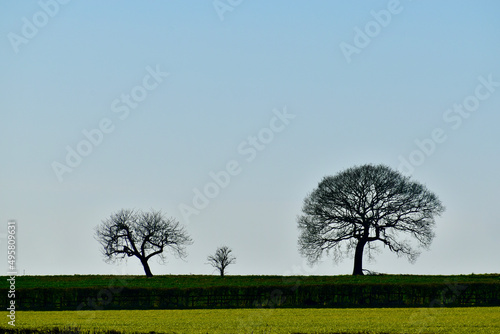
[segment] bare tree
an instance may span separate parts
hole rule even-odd
[[[165,261],[165,256],[164,252],[169,249],[173,252],[175,256],[182,258],[186,257],[185,246],[193,243],[185,230],[177,221],[172,218],[167,218],[159,211],[146,212],[122,209],[109,217],[96,227],[95,232],[95,237],[102,247],[102,252],[107,262],[113,262],[128,257],[134,256],[138,258],[143,266],[147,277],[153,276],[149,266],[148,261],[151,257],[158,255],[161,260]]]
[[[222,246],[217,249],[215,254],[214,255],[210,255],[207,259],[212,266],[219,270],[220,276],[224,277],[226,267],[230,265],[231,264],[235,263],[236,258],[232,255],[231,256],[232,250],[230,249],[226,246]]]
[[[298,217],[299,237],[299,251],[312,263],[316,262],[326,253],[332,252],[337,261],[354,250],[354,266],[353,275],[363,275],[362,262],[365,245],[369,256],[376,247],[375,241],[381,243],[399,256],[407,256],[410,262],[414,262],[419,254],[412,243],[402,238],[406,234],[416,239],[418,246],[428,248],[433,238],[434,216],[438,216],[445,210],[440,200],[424,186],[383,165],[362,165],[364,166],[350,168],[334,176],[325,176],[316,189],[305,198],[302,210],[304,214]]]

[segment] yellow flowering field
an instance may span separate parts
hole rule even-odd
[[[24,328],[77,327],[84,330],[116,330],[128,333],[138,332],[145,333],[153,332],[168,333],[309,333],[463,333],[500,333],[500,307],[484,307],[480,308],[382,308],[360,309],[230,309],[208,310],[143,310],[95,311],[16,311],[16,328]],[[6,322],[0,326],[4,328],[10,327]]]

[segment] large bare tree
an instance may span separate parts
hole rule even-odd
[[[128,257],[137,257],[140,261],[148,278],[153,276],[148,263],[149,259],[154,256],[158,255],[161,260],[165,260],[165,252],[168,248],[178,257],[183,258],[186,256],[185,247],[193,242],[181,224],[172,218],[166,218],[164,214],[160,211],[156,211],[146,212],[122,209],[109,217],[96,227],[95,233],[95,237],[102,246],[102,252],[107,262],[113,262]]]
[[[215,254],[213,255],[208,256],[207,261],[208,259],[209,263],[219,271],[221,277],[224,277],[226,267],[230,265],[231,264],[235,263],[236,258],[231,254],[232,252],[233,251],[226,246],[222,246],[217,249]]]
[[[354,253],[354,264],[353,275],[363,275],[363,255],[366,246],[369,257],[376,248],[376,242],[387,247],[399,256],[407,256],[410,262],[414,262],[419,254],[419,247],[428,248],[434,236],[433,229],[435,222],[434,217],[439,215],[444,211],[444,207],[436,195],[432,193],[423,185],[413,181],[408,177],[383,165],[365,165],[350,168],[334,176],[325,176],[316,189],[305,198],[302,210],[304,214],[298,217],[299,237],[299,251],[312,263],[317,262],[323,254],[332,252],[337,262],[345,255]],[[405,235],[415,238],[418,247],[406,239]]]

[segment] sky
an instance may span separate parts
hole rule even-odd
[[[230,275],[340,275],[352,273],[353,259],[348,257],[338,264],[328,255],[311,267],[299,253],[297,220],[304,199],[324,177],[361,164],[384,164],[423,184],[440,198],[447,211],[436,219],[435,240],[413,265],[382,248],[371,263],[365,259],[364,267],[375,272],[398,274],[462,274],[499,272],[500,227],[497,209],[500,192],[500,131],[500,26],[498,1],[284,1],[209,0],[205,1],[120,1],[74,0],[0,1],[0,159],[0,247],[6,251],[8,220],[16,220],[17,273],[31,275],[92,274],[144,274],[141,264],[135,257],[117,264],[104,263],[93,229],[118,209],[159,210],[181,222],[195,242],[186,248],[188,255],[184,260],[167,253],[167,263],[150,262],[153,274],[217,274],[206,259],[218,246],[228,245],[237,259],[226,271]],[[6,259],[1,268],[8,271]]]

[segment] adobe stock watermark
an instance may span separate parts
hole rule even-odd
[[[212,3],[215,10],[218,15],[220,20],[224,22],[224,16],[226,12],[232,12],[234,9],[242,4],[243,0],[214,0]]]
[[[241,332],[252,333],[258,329],[270,317],[271,313],[267,312],[270,309],[274,309],[280,307],[285,303],[287,296],[294,293],[298,289],[299,289],[305,279],[314,274],[317,270],[317,266],[313,267],[309,266],[305,260],[303,260],[301,266],[293,265],[291,269],[286,271],[282,275],[282,281],[286,287],[273,289],[269,294],[269,298],[265,298],[264,300],[256,299],[251,306],[258,308],[260,312],[253,313],[245,318],[241,318],[239,322],[239,326]]]
[[[80,302],[76,308],[79,319],[70,323],[66,324],[61,334],[71,334],[75,333],[76,329],[84,324],[91,324],[96,317],[96,312],[107,309],[107,305],[110,305],[115,299],[119,299],[119,296],[123,290],[129,286],[129,282],[134,279],[128,276],[123,268],[109,280],[107,287],[100,289],[95,295],[95,297],[88,297]]]
[[[7,317],[11,320],[7,322],[10,326],[15,327],[16,317],[16,286],[17,264],[17,222],[14,220],[9,220],[7,224],[8,239],[7,254],[7,263],[8,267],[7,276],[8,276],[7,281],[9,285],[9,289],[7,293],[7,296],[9,300],[7,309],[8,313]]]
[[[59,182],[63,182],[65,174],[70,173],[82,163],[85,157],[89,156],[95,148],[101,145],[105,137],[115,130],[115,124],[111,118],[105,117],[98,122],[96,127],[91,129],[84,129],[81,131],[83,139],[76,143],[73,147],[69,145],[66,146],[66,155],[63,162],[53,161],[51,166]],[[111,102],[110,108],[119,120],[123,121],[127,119],[132,111],[138,108],[140,104],[148,97],[150,93],[159,87],[159,86],[170,73],[160,71],[158,64],[154,70],[150,65],[145,68],[146,73],[143,78],[141,84],[132,87],[128,93],[123,93]]]
[[[355,54],[360,54],[362,50],[369,46],[373,39],[377,37],[382,31],[385,28],[391,23],[394,16],[400,14],[404,9],[399,0],[391,0],[386,4],[386,9],[382,9],[378,11],[372,10],[371,9],[370,14],[373,19],[369,21],[361,28],[357,26],[353,27],[354,33],[352,44],[345,42],[340,42],[339,47],[348,64],[352,62],[352,56]]]
[[[8,33],[7,37],[15,54],[19,53],[21,45],[25,45],[38,35],[39,31],[47,25],[51,19],[55,17],[60,11],[61,6],[67,4],[72,0],[41,0],[37,2],[40,10],[34,13],[30,18],[25,17],[21,18],[22,24],[19,34],[12,32]]]
[[[234,159],[227,162],[224,169],[217,172],[211,171],[208,174],[210,181],[200,188],[194,188],[191,204],[180,203],[177,207],[188,225],[192,215],[198,215],[201,211],[209,206],[211,200],[217,197],[223,189],[229,185],[232,179],[243,171],[243,163],[238,159]],[[259,153],[263,151],[274,139],[277,134],[285,130],[286,128],[296,116],[288,112],[286,105],[281,112],[275,108],[273,114],[269,121],[268,126],[262,128],[254,135],[250,135],[238,145],[236,149],[238,154],[246,163],[250,163],[255,160]]]
[[[473,93],[465,97],[461,103],[455,103],[452,108],[447,109],[442,116],[443,121],[453,130],[458,130],[462,125],[464,120],[469,118],[472,114],[478,110],[482,102],[490,98],[499,86],[500,88],[500,82],[494,81],[492,73],[485,78],[483,75],[478,77],[479,84],[475,88]],[[448,138],[447,132],[446,128],[438,127],[432,130],[429,137],[421,140],[417,138],[414,142],[417,148],[411,152],[406,156],[399,155],[399,165],[398,170],[404,174],[410,175],[414,173],[415,168],[422,165],[428,157],[435,153],[437,146],[445,142]]]
[[[447,304],[453,304],[456,300],[468,287],[468,286],[445,280],[446,287],[440,291],[439,296],[432,300],[428,306],[428,307],[419,308],[414,312],[412,314],[408,320],[409,322],[406,327],[411,327],[419,329],[419,333],[424,331],[428,331],[433,322],[435,322],[437,315],[438,317],[437,307],[443,308],[447,306]],[[448,298],[445,297],[448,295]]]

